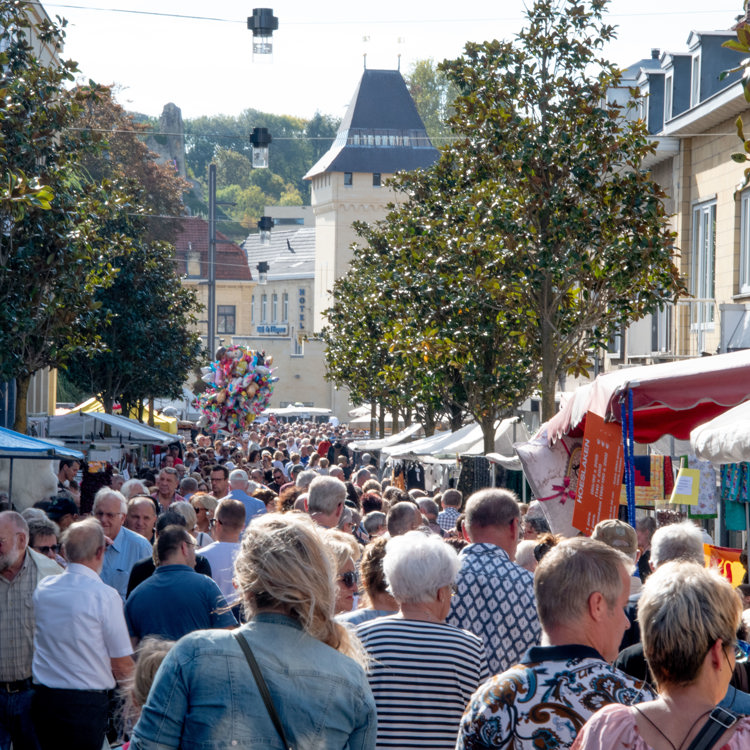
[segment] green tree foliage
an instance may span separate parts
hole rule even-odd
[[[436,66],[432,59],[416,61],[405,78],[409,90],[432,143],[437,147],[444,145],[452,139],[451,129],[448,121],[453,112],[453,102],[458,94],[458,89],[454,83],[449,80],[445,73]]]
[[[167,166],[156,164],[155,157],[138,137],[144,131],[112,98],[109,89],[98,87],[77,123],[77,128],[109,132],[104,152],[82,159],[91,179],[98,182],[104,179],[117,183],[130,196],[132,207],[101,224],[100,233],[109,238],[119,237],[124,248],[113,257],[118,273],[110,287],[96,291],[101,339],[106,348],[99,351],[80,351],[70,360],[69,377],[75,385],[97,395],[108,413],[118,400],[126,413],[149,397],[179,397],[182,384],[195,364],[199,351],[199,339],[195,329],[195,313],[198,309],[196,293],[181,286],[172,241],[180,227],[179,220],[168,219],[183,214],[181,195],[188,185]]]
[[[605,0],[537,0],[528,12],[528,24],[515,41],[468,44],[463,56],[440,67],[460,91],[450,123],[456,138],[431,169],[397,176],[393,184],[407,199],[382,222],[359,234],[381,253],[376,262],[364,263],[365,251],[358,251],[345,281],[333,290],[347,302],[334,304],[336,328],[347,333],[364,328],[351,310],[355,298],[343,294],[349,277],[369,276],[371,292],[358,304],[377,311],[383,327],[376,335],[394,357],[369,373],[371,377],[398,377],[403,369],[425,373],[436,391],[461,402],[483,427],[486,449],[490,448],[495,421],[521,402],[534,387],[542,386],[544,420],[553,415],[555,386],[561,374],[586,371],[592,346],[603,345],[617,329],[675,298],[684,289],[673,260],[674,245],[662,203],[663,193],[639,165],[652,150],[644,124],[608,102],[608,90],[619,82],[619,72],[598,54],[614,31],[602,21]],[[329,348],[329,367],[335,373],[346,353]],[[372,348],[376,340],[362,335]]]
[[[321,155],[326,152],[333,142],[339,122],[330,117],[317,113],[310,121],[290,116],[264,113],[249,108],[237,116],[207,116],[187,120],[185,125],[188,168],[196,178],[205,184],[209,164],[214,160],[227,158],[223,154],[228,151],[251,160],[250,134],[255,127],[266,127],[274,138],[270,148],[270,169],[252,171],[269,173],[279,178],[285,186],[281,192],[289,191],[292,187],[297,190],[305,202],[309,201],[310,191],[309,183],[303,180],[303,176]],[[219,188],[235,184],[243,188],[247,187],[244,181],[233,182],[239,175],[228,169],[225,176],[218,176]]]
[[[746,0],[743,4],[743,14],[738,19],[735,27],[736,39],[724,42],[723,46],[738,52],[746,56],[737,67],[723,72],[720,76],[722,80],[734,73],[741,72],[744,95],[746,101],[750,103],[750,6]],[[738,117],[736,121],[737,135],[743,145],[743,152],[731,154],[734,162],[743,163],[750,161],[750,140],[745,135],[742,117]],[[750,180],[750,166],[744,172],[746,185]]]
[[[684,290],[673,260],[675,249],[663,205],[664,192],[641,167],[642,159],[654,150],[644,123],[608,101],[608,91],[621,80],[618,69],[600,56],[602,47],[613,37],[614,29],[602,21],[607,0],[537,0],[527,13],[528,24],[515,41],[467,44],[463,57],[440,66],[460,90],[451,124],[460,140],[451,148],[460,174],[467,184],[450,211],[450,220],[463,219],[461,253],[492,251],[499,260],[492,274],[476,280],[479,287],[498,285],[506,291],[508,302],[523,313],[523,341],[538,349],[544,420],[553,415],[555,385],[560,375],[588,370],[592,346],[602,346],[617,329],[671,301]],[[439,216],[431,227],[457,235],[456,224],[445,224]]]
[[[34,29],[29,25],[28,3],[0,0],[0,89],[3,93],[3,105],[0,109],[0,297],[0,378],[5,381],[16,378],[17,394],[15,430],[26,431],[26,400],[30,377],[41,368],[62,366],[78,347],[97,347],[99,319],[95,291],[111,283],[114,271],[108,259],[123,246],[119,236],[104,241],[99,232],[100,222],[130,209],[128,196],[109,184],[88,182],[80,166],[82,156],[95,152],[97,136],[71,128],[88,103],[89,92],[68,88],[77,70],[74,63],[55,60],[44,66],[36,57],[30,40],[35,36],[60,53],[64,31],[46,22]]]

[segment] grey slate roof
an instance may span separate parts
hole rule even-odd
[[[314,274],[315,264],[315,227],[302,227],[272,229],[270,243],[261,245],[259,233],[252,234],[241,244],[247,256],[248,264],[253,276],[257,279],[257,265],[262,261],[268,262],[270,267],[268,273],[270,280],[278,277],[293,278],[297,276]]]
[[[342,122],[333,145],[307,173],[305,180],[326,172],[378,172],[387,174],[429,166],[437,160],[438,152],[431,144],[413,100],[399,71],[393,70],[365,70]]]

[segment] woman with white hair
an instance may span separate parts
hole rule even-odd
[[[235,747],[288,747],[325,750],[375,747],[375,705],[363,668],[367,659],[357,639],[342,625],[333,620],[335,592],[335,563],[313,522],[305,514],[264,514],[246,528],[235,564],[235,580],[251,619],[237,630],[200,630],[182,637],[164,659],[132,735],[130,750],[193,748],[213,750]],[[256,678],[250,665],[253,655],[261,677]],[[260,682],[267,686],[269,703],[264,700]],[[280,723],[274,724],[273,711]]]
[[[659,697],[653,701],[631,706],[613,704],[595,713],[585,725],[573,744],[573,750],[683,750],[694,747],[733,750],[750,747],[750,717],[741,718],[717,706],[726,693],[735,664],[737,644],[736,632],[740,619],[741,603],[730,583],[716,572],[691,562],[677,561],[661,564],[644,585],[639,604],[638,616],[645,655],[658,686]]]
[[[457,553],[438,536],[412,531],[388,540],[383,566],[388,589],[399,605],[399,614],[365,622],[355,629],[371,659],[369,678],[377,708],[377,748],[454,748],[461,716],[471,696],[488,675],[482,640],[475,635],[445,623],[450,607],[454,583],[460,564]]]

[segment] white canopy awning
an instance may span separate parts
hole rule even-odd
[[[698,458],[711,462],[716,465],[750,461],[750,402],[745,402],[729,410],[707,422],[694,428],[690,434],[690,444],[692,450]]]
[[[402,443],[420,431],[422,428],[422,423],[414,423],[403,430],[393,435],[380,439],[353,441],[349,445],[353,450],[360,451],[382,450],[384,448]]]
[[[165,446],[175,442],[176,436],[126,417],[95,412],[74,412],[64,415],[45,418],[37,422],[47,437],[60,440],[69,445],[88,445],[92,443],[130,445],[140,444]]]

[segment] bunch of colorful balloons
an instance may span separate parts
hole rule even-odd
[[[246,429],[268,405],[273,391],[273,385],[279,378],[273,377],[272,358],[261,351],[256,351],[235,345],[227,348],[221,347],[216,353],[216,359],[207,367],[202,368],[202,378],[210,387],[198,397],[198,407],[202,413],[197,426],[208,427],[214,434],[220,430],[231,433]]]

